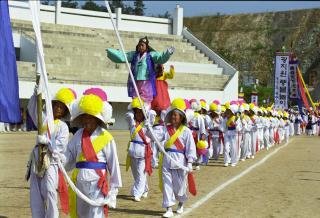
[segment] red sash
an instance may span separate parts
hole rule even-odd
[[[98,159],[94,150],[90,137],[89,132],[85,129],[84,128],[81,141],[82,143],[82,152],[86,160],[90,162],[98,162]],[[101,169],[95,169],[96,173],[98,174],[100,178],[98,182],[98,186],[105,197],[108,193],[108,186],[106,177],[106,173],[103,173]],[[108,206],[106,205],[105,204],[104,209],[105,216],[107,216],[108,212]]]
[[[145,150],[145,172],[148,173],[149,176],[151,176],[152,172],[151,157],[152,159],[152,151],[150,143],[147,143],[147,141],[144,133],[142,127],[138,133],[144,144],[146,145]],[[139,125],[139,123],[137,123],[136,126],[137,128]]]
[[[195,196],[197,193],[195,181],[192,173],[190,172],[189,172],[187,177],[188,181],[188,185],[189,191],[191,194]],[[181,141],[180,141],[178,137],[174,143],[177,149],[178,150],[182,151],[184,150],[184,146]],[[170,137],[172,137],[176,131],[172,125],[168,125],[167,128],[168,134],[169,132]]]
[[[185,150],[184,149],[184,146],[179,139],[178,137],[174,143],[177,149],[181,151]],[[176,132],[173,126],[172,125],[168,125],[167,128],[167,130],[170,136],[173,136],[175,133]]]

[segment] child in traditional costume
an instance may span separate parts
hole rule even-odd
[[[164,68],[163,64],[157,64],[156,67],[156,90],[157,94],[154,98],[151,104],[151,108],[156,111],[166,110],[170,105],[170,97],[168,91],[168,85],[166,81],[166,79],[173,79],[174,75],[174,67],[172,64],[170,67],[170,71],[168,72],[164,72]]]
[[[70,113],[72,104],[76,98],[76,94],[71,88],[61,88],[54,96],[52,100],[52,106],[54,122],[54,134],[48,131],[48,119],[45,114],[42,115],[43,119],[43,125],[36,128],[40,128],[42,133],[37,136],[37,144],[31,153],[28,165],[29,167],[26,176],[27,181],[30,176],[30,204],[32,215],[32,217],[58,217],[59,213],[57,203],[57,188],[60,195],[61,208],[63,212],[68,213],[68,196],[67,187],[62,174],[59,169],[57,164],[57,160],[66,149],[69,137],[69,130],[67,124],[64,122],[70,119]],[[35,88],[35,92],[28,103],[28,111],[35,125],[38,123],[37,104],[37,88]],[[55,150],[53,151],[51,147],[51,135],[55,135]]]
[[[159,141],[160,139],[164,133],[164,117],[166,113],[165,109],[161,111],[156,111],[157,115],[156,115],[154,124],[153,125],[153,131],[156,137],[157,137]],[[154,168],[158,168],[159,160],[159,152],[160,152],[157,144],[155,140],[152,140],[152,167]]]
[[[202,109],[200,101],[199,101],[195,99],[191,99],[190,102],[190,106],[193,111],[194,111],[194,115],[193,117],[188,123],[189,128],[192,132],[193,138],[197,148],[197,153],[198,157],[196,163],[196,170],[200,170],[200,164],[202,159],[200,158],[201,154],[206,155],[207,150],[206,135],[207,130],[206,130],[204,118],[203,117],[200,113],[201,109]]]
[[[237,140],[237,134],[241,129],[241,121],[238,116],[237,118],[236,116],[236,112],[237,114],[239,108],[236,102],[232,101],[226,105],[225,117],[226,121],[226,129],[224,137],[225,142],[224,155],[224,166],[228,167],[229,163],[231,163],[232,168],[233,167],[238,163],[238,159],[239,149],[240,144]]]
[[[173,100],[170,108],[165,118],[165,131],[164,138],[160,141],[163,141],[165,150],[170,157],[181,165],[187,167],[189,172],[192,172],[192,164],[196,159],[196,148],[191,131],[187,126],[187,118],[185,113],[186,107],[185,103],[183,99],[178,98]],[[159,169],[160,183],[160,188],[163,194],[163,200],[162,207],[166,208],[167,210],[163,217],[171,217],[174,215],[171,207],[176,204],[177,199],[179,202],[177,212],[179,214],[183,213],[183,209],[184,203],[187,199],[187,182],[189,185],[189,190],[192,194],[196,195],[195,185],[193,179],[192,174],[182,169],[177,164],[161,153]]]
[[[250,114],[249,109],[249,105],[245,103],[243,105],[244,110],[242,118],[241,117],[243,136],[243,142],[241,146],[241,150],[240,159],[241,161],[245,161],[248,157],[249,159],[251,154],[250,152],[251,142],[251,137],[252,121],[249,116]]]
[[[223,120],[221,116],[220,117],[221,110],[221,106],[219,101],[215,100],[214,102],[210,104],[209,112],[210,120],[207,121],[208,131],[208,133],[209,155],[210,158],[212,155],[214,160],[218,160],[220,152],[221,152],[222,148],[222,144],[224,143],[223,132]]]
[[[150,105],[154,97],[157,96],[156,87],[156,81],[155,64],[163,64],[167,62],[172,54],[173,54],[175,49],[173,47],[169,47],[165,52],[157,52],[152,49],[149,45],[149,40],[145,37],[140,39],[135,49],[137,50],[128,52],[126,54],[128,60],[131,64],[131,70],[133,74],[139,93],[141,97],[144,101],[147,108],[150,108]],[[116,49],[108,48],[107,51],[107,55],[110,60],[116,63],[125,63],[125,58],[122,52]],[[133,83],[129,74],[128,81],[128,96],[133,98],[138,97],[134,89]]]
[[[147,174],[150,176],[152,172],[152,166],[151,161],[152,157],[151,140],[151,134],[148,129],[148,126],[152,126],[154,122],[156,115],[155,111],[151,110],[148,111],[149,123],[146,123],[144,115],[142,109],[144,102],[140,103],[138,98],[134,98],[128,109],[130,110],[126,115],[126,120],[127,120],[130,132],[130,141],[128,145],[128,151],[126,165],[127,171],[131,165],[131,171],[134,178],[134,183],[131,190],[131,193],[134,198],[134,201],[138,202],[141,201],[141,197],[147,198],[148,192]]]
[[[112,106],[108,103],[106,94],[101,88],[92,88],[85,91],[83,97],[73,106],[71,125],[81,128],[75,134],[69,143],[65,155],[65,159],[64,163],[67,170],[73,170],[72,177],[73,182],[82,193],[92,200],[99,202],[103,202],[106,198],[110,201],[108,205],[112,208],[116,208],[116,197],[118,193],[118,188],[122,187],[122,183],[116,145],[112,135],[107,130],[107,125],[110,121],[112,116]],[[73,190],[69,189],[70,205],[70,214],[72,218],[77,217],[90,218],[88,217],[101,218],[106,216],[108,212],[108,206],[93,206],[89,204],[76,195]],[[107,177],[109,173],[109,182]]]

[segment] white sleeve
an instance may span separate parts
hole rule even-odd
[[[185,129],[186,133],[186,140],[185,142],[186,150],[185,154],[188,162],[192,163],[197,159],[196,148],[195,142],[194,142],[192,134],[190,130],[189,129]]]
[[[131,112],[128,112],[125,114],[125,118],[128,123],[129,128],[130,130],[135,127],[136,121],[135,123],[134,116],[133,112],[129,111]]]
[[[106,156],[106,160],[107,166],[109,173],[110,177],[109,179],[110,189],[114,188],[118,188],[122,187],[122,182],[120,169],[118,157],[117,153],[116,144],[114,140],[111,140],[103,149],[104,152]]]
[[[69,171],[75,168],[76,163],[77,159],[77,141],[78,143],[81,139],[83,129],[79,129],[75,134],[71,140],[68,144],[65,152],[64,153],[65,158],[66,156],[66,160],[64,164],[67,171]]]
[[[69,138],[69,129],[65,122],[61,122],[60,128],[59,129],[56,135],[55,144],[56,142],[56,148],[59,153],[64,153],[67,147],[68,142]]]
[[[198,116],[198,120],[197,118],[199,126],[199,133],[202,134],[206,134],[206,130],[204,120],[204,118],[200,116]]]

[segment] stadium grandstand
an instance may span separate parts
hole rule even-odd
[[[86,89],[92,87],[101,87],[107,92],[109,101],[113,104],[113,116],[116,121],[112,129],[128,129],[123,116],[131,99],[127,95],[127,85],[128,71],[125,64],[117,64],[110,61],[107,57],[105,49],[110,48],[120,48],[119,44],[111,24],[109,15],[103,12],[89,11],[78,9],[64,8],[57,4],[56,6],[41,5],[40,17],[42,38],[44,47],[46,66],[51,89],[55,91],[62,87],[70,87],[80,94]],[[121,14],[121,7],[113,14],[126,51],[134,50],[139,38],[147,36],[152,47],[158,51],[165,51],[169,46],[174,46],[176,50],[170,61],[165,64],[165,70],[169,70],[170,64],[175,66],[175,78],[169,81],[169,91],[171,98],[182,97],[189,99],[193,98],[206,100],[210,102],[214,99],[221,99],[223,102],[238,98],[238,71],[193,35],[183,24],[183,8],[178,6],[174,9],[172,19],[159,18]],[[22,107],[26,108],[27,102],[33,92],[36,76],[36,51],[30,11],[26,2],[16,1],[9,1],[11,22],[17,59],[19,82],[19,91]]]

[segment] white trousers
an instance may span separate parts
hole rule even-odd
[[[270,146],[273,146],[275,144],[274,135],[274,130],[275,132],[274,128],[269,128],[269,138]]]
[[[258,132],[259,136],[258,134],[259,143],[258,141],[259,145],[259,150],[265,148],[266,146],[264,144],[264,135],[263,137],[264,129],[262,128],[258,128]]]
[[[301,127],[300,123],[295,123],[294,126],[294,131],[295,135],[300,135],[301,133]]]
[[[224,161],[225,165],[227,163],[237,164],[238,160],[238,151],[237,136],[235,135],[225,135],[225,140],[224,157]]]
[[[152,153],[153,151],[152,158],[152,167],[158,166],[159,158],[159,150],[157,144],[154,142],[152,142]]]
[[[145,172],[145,159],[143,158],[137,158],[131,157],[131,171],[134,178],[134,183],[131,190],[131,194],[136,197],[138,197],[140,198],[143,194],[144,193],[148,191],[147,176],[147,175]]]
[[[243,141],[241,149],[241,154],[240,158],[243,159],[245,159],[251,155],[251,153],[249,153],[249,148],[251,145],[251,137],[250,132],[245,132],[244,134]]]
[[[177,199],[179,202],[185,202],[187,199],[187,177],[185,171],[181,169],[170,169],[166,167],[162,168],[163,190],[163,198],[162,207],[165,208],[174,206],[175,205]]]
[[[52,163],[47,170],[42,178],[38,177],[31,169],[30,182],[30,205],[33,218],[55,218],[59,217],[59,213],[57,203],[58,173],[58,166]]]
[[[255,156],[256,152],[256,146],[258,134],[258,131],[254,131],[254,133],[252,130],[251,135],[251,146],[249,147],[249,151],[252,156]]]
[[[221,152],[222,148],[221,141],[220,143],[219,137],[213,137],[211,143],[211,145],[209,149],[210,155],[212,152],[212,158],[213,156],[214,160],[218,160],[219,156]]]
[[[294,123],[290,122],[289,127],[289,132],[290,136],[293,136],[294,134]]]
[[[105,217],[104,212],[104,207],[99,207],[93,206],[87,203],[80,198],[78,196],[76,205],[77,209],[77,214],[79,218],[103,218]],[[89,181],[77,180],[77,186],[80,191],[91,199],[96,201],[100,201],[104,199],[104,196],[101,191],[98,187],[98,180]]]
[[[265,148],[269,148],[270,146],[270,139],[269,132],[269,128],[268,128],[264,130],[264,135],[263,136],[264,140],[264,144]]]

